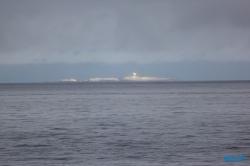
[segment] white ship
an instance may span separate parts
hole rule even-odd
[[[168,78],[160,78],[154,77],[140,76],[135,73],[134,73],[131,75],[127,76],[123,78],[123,81],[173,81],[172,79]]]

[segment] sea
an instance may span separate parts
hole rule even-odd
[[[250,81],[186,81],[173,81],[169,82],[97,82],[61,83],[36,83],[0,84],[0,166],[216,166],[238,165],[243,166],[250,166]],[[225,156],[241,157],[239,160],[226,160]]]

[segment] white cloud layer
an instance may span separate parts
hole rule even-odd
[[[63,63],[95,62],[116,63],[134,62],[139,63],[186,61],[204,60],[215,61],[250,61],[250,1],[244,0],[206,0],[172,1],[158,0],[154,1],[148,0],[128,0],[124,1],[108,0],[80,1],[82,0],[48,0],[40,1],[26,0],[18,1],[0,0],[0,64],[52,63],[56,62]]]

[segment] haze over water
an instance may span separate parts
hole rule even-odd
[[[83,166],[161,166],[166,165],[175,166],[179,165],[192,166],[229,165],[224,160],[224,155],[245,155],[246,160],[238,165],[250,165],[250,159],[250,101],[250,81],[232,81],[230,82],[172,82],[130,83],[65,83],[31,84],[0,84],[0,139],[0,165],[16,165],[20,166],[37,165],[50,165],[57,166],[66,165]]]

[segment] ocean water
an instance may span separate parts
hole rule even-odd
[[[0,166],[38,166],[42,165],[57,166],[69,165],[74,166],[173,166],[250,165],[250,82],[246,81],[230,82],[176,82],[142,83],[52,83],[30,84],[0,84]],[[230,163],[224,161],[225,155],[245,155],[245,161]]]

